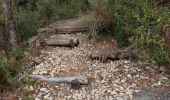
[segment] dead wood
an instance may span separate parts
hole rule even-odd
[[[88,25],[85,19],[83,18],[77,18],[75,19],[71,19],[56,21],[56,22],[51,24],[50,26],[49,24],[49,29],[52,29],[56,31],[56,33],[62,34],[65,33],[71,33],[84,32],[88,31]]]
[[[57,28],[57,33],[62,34],[67,33],[71,33],[82,32],[86,32],[88,29],[85,27],[80,27],[82,28],[74,27],[76,28],[73,27],[71,28]]]
[[[60,46],[58,47],[62,46],[69,47],[73,47],[71,48],[78,46],[79,44],[79,40],[77,39],[63,39],[59,40],[50,40],[43,42],[40,43],[42,47],[43,46]]]
[[[36,31],[39,33],[56,33],[56,30],[55,30],[51,28],[41,28]]]
[[[115,51],[103,51],[96,53],[92,53],[90,56],[92,60],[100,60],[102,62],[107,62],[107,60],[117,60],[124,59],[128,59],[136,57],[136,55],[134,51],[129,51],[131,50],[126,51],[122,51],[119,50]]]
[[[70,86],[74,89],[79,89],[81,85],[88,85],[88,78],[84,76],[80,76],[70,77],[50,77],[39,75],[32,75],[33,80],[37,80],[50,82],[63,83],[68,83],[72,85]]]

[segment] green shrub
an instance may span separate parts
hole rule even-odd
[[[58,0],[41,0],[43,1],[39,2],[38,9],[38,16],[39,14],[38,18],[42,21],[50,22],[48,21],[51,20],[55,20],[64,19],[73,18],[78,16],[83,13],[88,9],[87,6],[88,8],[87,0],[70,0],[66,1]]]
[[[82,14],[87,10],[87,6],[88,6],[86,3],[87,0],[68,0],[68,3],[61,3],[58,1],[56,1],[55,8],[57,13],[55,14],[58,14],[58,18],[60,19],[64,19],[73,18],[78,16]]]
[[[119,45],[124,47],[125,46],[139,47],[143,47],[147,52],[148,54],[147,59],[151,61],[165,61],[169,60],[168,54],[165,48],[165,41],[161,35],[160,30],[166,28],[170,26],[170,24],[168,23],[170,16],[170,11],[162,8],[159,9],[149,3],[145,2],[145,0],[121,0],[117,0],[116,3],[115,23],[114,24],[114,35]]]
[[[7,81],[7,83],[8,83],[12,85],[18,86],[19,85],[19,81],[16,80],[18,79],[16,79],[14,75],[13,77],[14,71],[14,70],[10,68],[15,66],[10,66],[9,68],[9,64],[10,65],[7,57],[4,52],[0,52],[0,78],[1,76],[0,82],[5,82],[5,83],[3,83],[1,84],[6,84]]]
[[[42,26],[46,24],[47,24],[48,21],[57,16],[58,15],[54,13],[56,13],[55,4],[55,2],[53,1],[49,2],[45,1],[43,1],[39,4],[38,8],[38,12],[37,10],[38,14],[38,18],[39,22]]]
[[[29,10],[23,10],[16,13],[17,22],[18,30],[20,34],[21,40],[24,41],[28,40],[29,38],[37,34],[37,30],[40,26],[37,19],[37,12]]]
[[[92,0],[94,1],[89,1],[91,6],[91,11],[89,11],[89,15],[87,16],[87,20],[89,23],[90,27],[90,31],[88,33],[90,34],[88,34],[90,39],[94,40],[98,37],[99,33],[105,33],[107,35],[113,30],[112,26],[114,22],[114,7],[115,3],[114,0],[102,0],[104,1],[98,0]]]
[[[30,89],[33,84],[32,77],[31,79],[30,74],[28,68],[29,67],[21,66],[21,62],[20,60],[23,54],[21,50],[19,49],[15,51],[10,53],[7,56],[4,52],[0,52],[0,85],[5,86],[10,86],[19,88],[19,92],[20,91],[24,94],[26,95],[26,99],[28,97],[30,97],[30,93],[31,93]],[[22,76],[18,77],[18,71],[21,75],[22,72]],[[10,68],[13,67],[15,68]],[[17,74],[16,72],[17,70]]]

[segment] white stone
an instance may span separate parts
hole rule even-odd
[[[36,97],[35,100],[42,100],[40,98]]]
[[[119,97],[115,97],[116,100],[126,100],[122,97],[118,96]]]
[[[48,93],[50,91],[46,88],[41,88],[40,91],[43,92]]]
[[[158,81],[157,85],[161,85],[161,81]]]
[[[132,76],[129,74],[126,76],[130,78]]]
[[[45,99],[47,99],[50,95],[50,93],[49,93],[45,95],[44,98]]]

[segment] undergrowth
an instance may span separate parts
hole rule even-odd
[[[94,1],[89,1],[91,8],[90,12],[89,10],[86,20],[90,23],[88,23],[90,26],[89,33],[88,31],[89,35],[88,33],[90,39],[94,41],[98,38],[99,33],[103,33],[107,35],[108,35],[108,28],[110,28],[113,24],[115,20],[114,16],[115,10],[114,12],[115,1],[113,0],[92,0]]]
[[[139,56],[141,60],[143,60],[151,62],[155,61],[158,62],[170,62],[169,55],[167,51],[166,42],[164,37],[162,32],[161,34],[161,30],[165,30],[170,28],[170,11],[168,8],[164,7],[158,7],[155,3],[154,1],[138,0],[101,0],[103,1],[97,0],[92,0],[94,1],[90,1],[90,3],[92,7],[91,11],[87,20],[87,22],[88,20],[90,25],[89,38],[93,40],[101,34],[110,35],[114,37],[119,47],[126,48],[126,47],[142,49],[141,51],[145,51],[143,52],[139,52],[141,53]]]
[[[14,51],[6,53],[2,51],[0,53],[0,85],[6,87],[4,88],[9,87],[14,87],[19,88],[17,89],[23,92],[20,94],[24,94],[28,97],[27,98],[29,97],[29,99],[31,98],[30,93],[32,93],[31,90],[32,85],[33,87],[32,79],[31,79],[29,71],[27,66],[24,66],[22,61],[23,55],[23,50],[22,50],[18,48],[18,49],[15,50],[17,51]],[[1,86],[0,88],[1,90]]]
[[[165,40],[162,36],[161,29],[165,29],[170,28],[169,17],[170,19],[170,12],[168,9],[164,8],[158,8],[153,5],[152,5],[144,0],[139,0],[135,1],[129,0],[117,0],[115,5],[116,5],[115,21],[114,26],[114,36],[116,39],[119,46],[124,46],[122,47],[129,46],[137,48],[143,47],[142,48],[147,51],[147,55],[145,55],[145,59],[146,57],[148,61],[158,61],[156,62],[163,61],[169,61],[169,55],[165,47]]]

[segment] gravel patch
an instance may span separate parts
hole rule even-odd
[[[39,64],[34,67],[32,74],[37,75],[58,76],[56,77],[65,76],[74,76],[83,75],[89,78],[90,82],[89,86],[83,85],[80,90],[75,90],[70,88],[70,84],[61,84],[49,82],[39,82],[34,88],[34,93],[35,91],[34,98],[36,100],[132,100],[134,97],[134,95],[141,91],[143,87],[148,86],[152,87],[156,87],[163,86],[168,80],[168,76],[163,74],[163,78],[161,73],[157,75],[155,70],[145,64],[136,64],[128,60],[110,61],[107,63],[102,63],[96,60],[92,61],[89,57],[90,53],[97,51],[97,49],[112,49],[114,50],[118,48],[114,47],[114,41],[109,43],[113,44],[113,47],[108,48],[108,41],[102,41],[98,43],[90,43],[88,39],[87,35],[79,33],[76,34],[67,34],[67,36],[80,39],[80,45],[74,48],[58,47],[46,47],[41,50],[41,55],[31,59],[35,60],[39,59]],[[57,35],[52,35],[54,36],[49,37],[54,39],[58,37]]]

